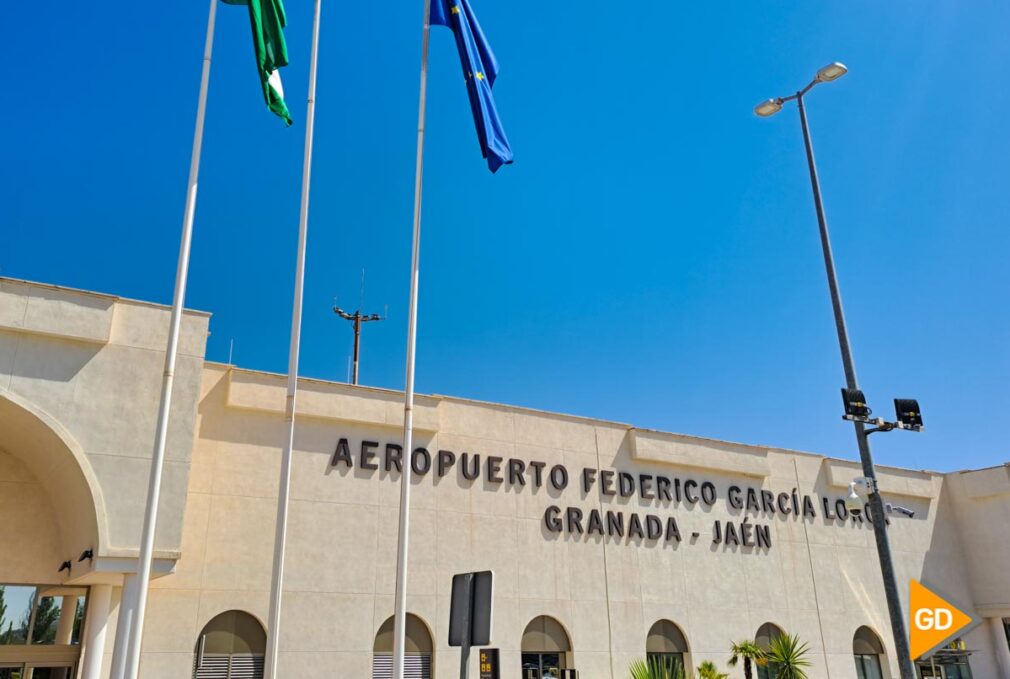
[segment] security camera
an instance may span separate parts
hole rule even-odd
[[[864,502],[863,497],[875,492],[876,486],[875,482],[871,479],[866,477],[856,477],[849,485],[849,494],[845,500],[845,506],[851,515],[857,517],[862,515],[864,506]]]
[[[890,503],[885,503],[885,509],[888,513],[897,512],[909,518],[914,518],[915,514],[915,511],[901,506],[893,505]]]
[[[855,517],[861,516],[863,509],[863,501],[856,490],[856,483],[852,482],[850,485],[850,492],[845,501],[846,508],[851,515]]]

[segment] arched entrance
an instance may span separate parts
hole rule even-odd
[[[568,634],[558,621],[548,616],[540,616],[533,619],[524,630],[521,643],[521,657],[522,679],[560,679],[564,670],[570,668],[571,643]]]
[[[684,669],[689,666],[687,655],[689,650],[686,639],[680,629],[675,623],[664,619],[656,622],[649,630],[646,642],[646,654],[648,660],[657,660],[668,666]]]
[[[89,588],[65,586],[85,552],[96,556],[104,543],[104,510],[98,484],[81,448],[58,422],[20,396],[0,388],[0,518],[0,621],[0,679],[62,679],[76,675],[81,653],[81,633]]]
[[[873,630],[866,626],[862,626],[857,629],[853,639],[853,652],[856,669],[857,679],[883,679],[882,666],[882,658],[884,654],[883,645],[879,637]]]
[[[4,484],[0,497],[0,547],[4,548],[0,562],[0,582],[39,583],[61,584],[67,575],[56,571],[61,562],[91,549],[95,556],[102,554],[105,546],[105,509],[98,483],[84,452],[69,433],[52,417],[23,398],[0,387],[0,483]]]
[[[194,679],[262,679],[264,671],[264,658],[266,643],[266,633],[259,621],[245,611],[229,610],[216,616],[203,628],[196,643],[193,675]]]
[[[785,634],[782,628],[770,622],[765,622],[758,630],[755,636],[755,642],[758,647],[765,651],[769,650],[771,644],[774,639]],[[777,673],[777,668],[772,664],[757,667],[757,675],[758,679],[774,679]]]
[[[404,675],[405,679],[431,679],[433,670],[433,641],[427,626],[419,617],[408,613],[406,617]],[[392,675],[393,631],[394,617],[390,616],[380,627],[376,634],[373,649],[372,679],[389,679]]]

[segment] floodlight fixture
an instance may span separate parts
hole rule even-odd
[[[824,83],[833,81],[841,77],[846,74],[848,70],[846,66],[839,62],[834,62],[825,66],[818,70],[815,80],[819,83]]]
[[[87,559],[89,561],[93,560],[94,552],[93,554],[93,549],[88,549],[83,551],[78,560],[79,563]]]
[[[782,110],[782,100],[777,98],[769,99],[757,105],[754,109],[755,114],[760,117],[769,117],[777,113]]]
[[[846,419],[854,419],[858,418],[864,420],[869,417],[872,411],[866,404],[866,399],[862,391],[858,389],[841,388],[841,391],[844,405],[845,415]]]
[[[67,560],[62,562],[58,570],[58,573],[65,570],[69,573],[72,569],[72,560]]]
[[[917,400],[913,399],[894,399],[896,417],[899,423],[905,428],[916,430],[921,430],[923,426],[923,422],[921,413]]]

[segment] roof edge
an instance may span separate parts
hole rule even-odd
[[[0,276],[0,283],[7,283],[20,284],[38,288],[67,292],[83,296],[115,301],[123,303],[157,308],[171,311],[172,305],[158,303],[111,294],[52,284],[6,276]],[[196,316],[211,317],[213,312],[188,308],[184,308],[184,314]]]

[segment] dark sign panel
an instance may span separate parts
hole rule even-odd
[[[499,649],[495,648],[486,648],[480,650],[479,655],[480,679],[500,679],[499,664]]]
[[[491,629],[493,598],[493,571],[482,571],[453,575],[452,586],[448,642],[450,646],[461,646],[468,647],[491,643]]]

